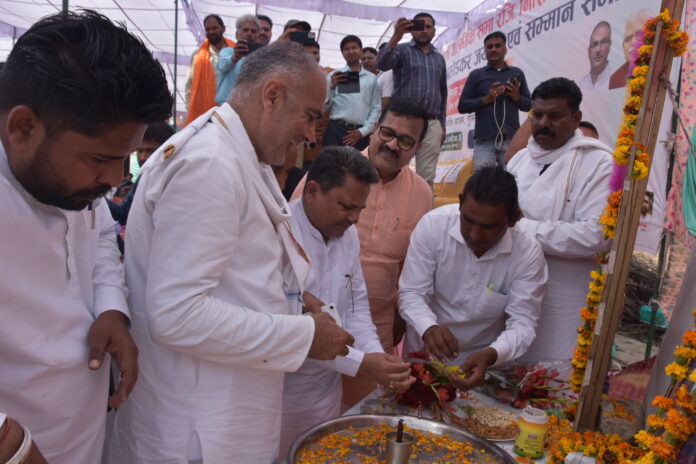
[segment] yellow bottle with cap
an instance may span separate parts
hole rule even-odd
[[[515,440],[514,451],[521,456],[536,459],[543,457],[544,453],[545,437],[548,427],[548,415],[542,410],[527,406],[520,415],[519,424],[519,431]]]

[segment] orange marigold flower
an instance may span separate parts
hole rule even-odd
[[[663,428],[665,421],[665,419],[656,415],[652,415],[648,416],[647,421],[648,426],[652,429],[659,429]]]
[[[672,407],[674,403],[675,402],[671,399],[663,396],[658,395],[653,399],[652,404],[653,406],[666,410]]]
[[[687,377],[688,371],[688,366],[683,366],[675,362],[673,362],[666,366],[665,369],[666,374],[672,376],[677,380],[682,380]]]
[[[684,345],[691,345],[692,347],[696,347],[696,331],[691,330],[687,330],[689,331],[686,331],[682,338],[682,341]]]

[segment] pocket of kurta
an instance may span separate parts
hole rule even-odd
[[[504,313],[508,298],[508,295],[499,293],[488,289],[480,300],[480,314],[483,318],[490,319],[495,319],[503,315]]]

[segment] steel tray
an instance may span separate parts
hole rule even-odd
[[[375,414],[358,414],[345,416],[327,421],[312,428],[297,438],[291,447],[288,456],[288,463],[294,464],[296,458],[301,450],[329,434],[345,430],[350,426],[355,428],[379,425],[393,425],[396,429],[399,419],[403,419],[406,426],[419,430],[431,432],[438,435],[448,435],[452,438],[464,442],[469,442],[475,445],[476,450],[470,459],[476,462],[495,464],[516,464],[515,460],[500,447],[485,439],[478,437],[455,426],[443,423],[407,415]],[[426,460],[411,460],[412,463],[420,462],[427,463],[433,462],[426,458]],[[483,450],[486,452],[478,454],[479,450]]]

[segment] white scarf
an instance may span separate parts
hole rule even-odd
[[[290,314],[301,314],[301,295],[304,290],[306,281],[309,271],[309,259],[299,243],[293,236],[289,221],[290,214],[287,202],[283,196],[271,167],[257,161],[256,154],[238,116],[227,103],[219,107],[214,107],[188,125],[185,130],[193,126],[191,136],[195,133],[209,120],[214,121],[224,128],[230,140],[229,146],[241,151],[239,158],[243,163],[243,173],[252,182],[254,189],[260,200],[280,239],[283,249],[283,255],[281,268],[282,272],[284,289],[288,300]],[[238,127],[243,129],[234,131]]]
[[[583,136],[581,130],[576,130],[573,136],[562,146],[554,150],[544,150],[531,136],[528,141],[527,149],[529,156],[538,166],[538,172],[546,165],[550,164],[543,174],[536,177],[532,183],[531,191],[545,191],[551,202],[540,202],[537,195],[520,195],[519,202],[525,216],[535,220],[546,220],[555,221],[559,220],[565,205],[573,188],[579,166],[582,162],[582,154],[584,149],[594,149],[604,151],[611,155],[611,149],[604,143],[596,139]],[[515,165],[522,161],[523,156],[514,156],[508,165],[513,171]]]

